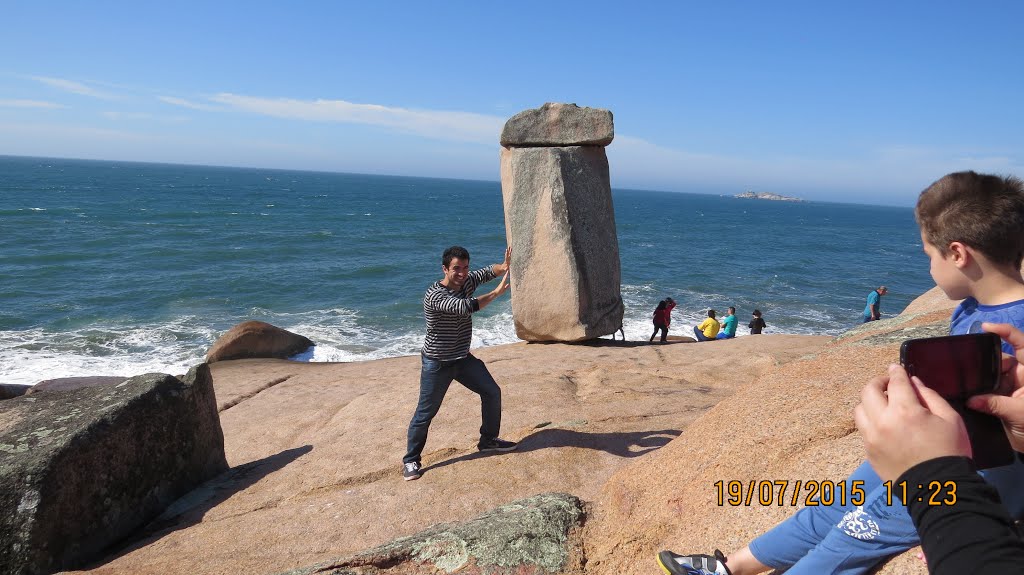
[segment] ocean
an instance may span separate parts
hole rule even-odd
[[[501,261],[506,242],[499,182],[0,156],[0,383],[32,384],[44,379],[92,375],[132,375],[154,371],[179,374],[201,361],[208,347],[231,326],[246,320],[262,320],[306,336],[318,345],[297,359],[312,361],[360,361],[418,353],[423,338],[422,294],[440,275],[440,253],[452,243],[470,250],[474,267]],[[688,335],[710,308],[736,307],[742,336],[754,308],[762,309],[770,333],[835,335],[859,323],[867,292],[884,283],[890,290],[882,302],[883,315],[893,315],[933,285],[910,208],[814,202],[776,202],[701,194],[618,189],[613,191],[626,313],[624,328],[628,340],[647,339],[652,332],[651,313],[659,300],[671,295],[678,303],[669,334]],[[474,319],[474,347],[516,342],[509,296],[505,295]]]

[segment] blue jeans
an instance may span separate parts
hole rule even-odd
[[[454,380],[480,396],[482,421],[480,429],[481,440],[498,438],[501,418],[501,390],[482,361],[471,355],[460,359],[449,361],[441,361],[422,356],[419,402],[408,429],[407,452],[403,459],[403,463],[420,462],[421,453],[425,447],[430,423],[440,408],[450,383]]]
[[[720,332],[716,337],[716,339],[730,339],[735,337],[735,335],[730,335],[725,332]]]
[[[859,481],[865,497],[861,507],[854,506],[848,497],[847,505],[807,506],[749,543],[749,549],[757,560],[774,569],[785,570],[786,575],[862,575],[886,558],[920,544],[916,529],[903,504],[893,496],[891,505],[882,481],[867,462],[863,462],[846,480],[846,494],[852,494],[854,482]],[[1024,464],[1017,462],[1011,465],[980,471],[986,480],[998,489],[1004,505],[1013,517],[1019,517],[1024,509],[1024,494],[1020,488],[1024,474]]]
[[[700,329],[700,328],[695,326],[694,328],[695,338],[699,341],[711,341],[716,338],[708,338]]]
[[[748,547],[758,561],[774,569],[785,570],[787,575],[861,575],[886,558],[915,546],[919,541],[915,527],[906,509],[897,499],[892,506],[887,505],[885,489],[881,480],[866,461],[846,479],[847,505],[808,506],[751,542]],[[855,480],[864,493],[863,505],[859,507],[852,505],[850,496]]]

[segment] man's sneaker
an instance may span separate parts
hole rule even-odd
[[[497,438],[491,439],[481,439],[478,444],[478,450],[483,452],[490,451],[506,452],[516,449],[517,443],[515,442],[507,441]]]
[[[661,551],[656,558],[663,570],[670,575],[731,575],[730,571],[725,564],[726,559],[723,553],[716,549],[713,556],[704,554],[678,555],[670,551]]]
[[[404,480],[408,481],[417,479],[421,477],[421,467],[420,463],[416,462],[411,462],[409,463],[404,463],[404,467],[403,474]]]

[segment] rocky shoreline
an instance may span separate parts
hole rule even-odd
[[[475,395],[454,385],[432,428],[420,481],[403,482],[399,467],[407,422],[415,405],[418,357],[403,357],[356,363],[314,364],[275,359],[228,359],[208,366],[229,469],[193,489],[78,573],[338,573],[572,573],[577,574],[650,573],[652,554],[661,548],[690,549],[733,548],[797,509],[790,506],[716,506],[711,483],[718,480],[843,478],[864,456],[851,416],[861,384],[895,359],[901,340],[944,330],[952,304],[932,291],[918,299],[900,316],[856,328],[839,337],[770,335],[699,344],[682,337],[666,344],[598,340],[581,344],[512,344],[477,350],[503,388],[503,435],[521,443],[516,452],[485,456],[474,449],[480,413]],[[542,518],[546,527],[511,534],[494,526],[510,523],[508,512]],[[922,573],[915,559],[904,556],[891,561],[880,573]],[[34,399],[28,396],[0,402],[0,428],[11,429],[11,406]],[[523,544],[524,540],[538,541],[537,553],[473,553]]]

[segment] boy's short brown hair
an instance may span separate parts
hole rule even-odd
[[[951,242],[960,242],[983,253],[989,260],[999,264],[1011,264],[1019,268],[1024,257],[1024,183],[1016,177],[1003,177],[966,171],[948,174],[932,184],[920,194],[915,210],[915,217],[925,237],[945,256]]]

